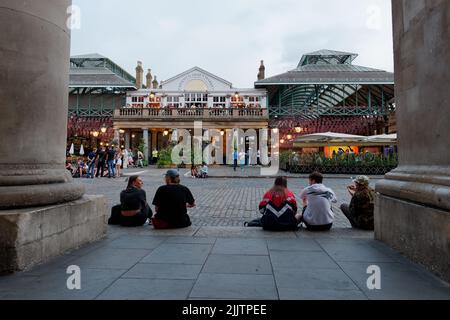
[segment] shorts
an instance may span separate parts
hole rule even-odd
[[[122,161],[123,160],[120,159],[116,160],[116,165],[122,166]]]

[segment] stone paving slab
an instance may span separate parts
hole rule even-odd
[[[97,299],[102,300],[183,300],[187,299],[195,280],[187,280],[147,279],[134,279],[122,278],[117,280],[114,284],[107,288],[103,293],[99,295]]]
[[[204,298],[217,299],[215,298],[228,299],[271,300],[278,299],[278,295],[274,279],[272,275],[230,274],[223,274],[201,273],[190,295],[191,298]]]
[[[429,273],[422,267],[409,261],[380,242],[373,240],[373,233],[347,230],[343,232],[338,230],[322,233],[311,233],[303,230],[283,238],[276,234],[259,230],[258,237],[234,237],[241,229],[219,228],[221,232],[215,232],[209,227],[208,231],[221,237],[205,236],[199,227],[192,236],[180,235],[180,231],[168,230],[163,235],[155,236],[149,226],[140,228],[125,228],[109,227],[108,238],[69,253],[31,271],[0,277],[0,299],[153,299],[157,300],[174,299],[178,300],[197,299],[303,299],[307,300],[320,299],[441,299],[450,300],[450,284]],[[80,265],[82,290],[67,290],[66,283],[68,276],[65,269],[70,265]],[[368,290],[367,285],[367,269],[372,264],[381,268],[381,290]],[[230,232],[227,237],[225,229]]]
[[[189,244],[169,243],[165,243],[161,245],[150,254],[145,257],[141,262],[146,263],[161,263],[184,264],[196,264],[203,265],[208,257],[210,250],[211,252],[212,245],[208,244]]]
[[[353,283],[352,279],[345,274],[340,268],[331,269],[313,268],[304,268],[291,267],[287,268],[279,268],[274,271],[276,282],[278,288],[295,289],[304,291],[313,290],[335,290],[344,291],[348,290],[357,291],[358,287]]]
[[[246,255],[243,253],[238,255],[222,254],[211,254],[208,258],[201,273],[238,274],[264,274],[271,275],[272,271],[271,262],[268,256],[250,255]]]
[[[196,280],[203,266],[204,265],[198,264],[180,264],[160,263],[156,264],[142,263],[138,263],[125,274],[124,273],[123,278],[153,279],[165,279],[174,280],[178,279],[183,280]]]

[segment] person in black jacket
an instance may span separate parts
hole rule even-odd
[[[165,175],[165,179],[166,185],[160,187],[157,191],[154,198],[153,203],[156,212],[155,216],[152,220],[152,223],[155,229],[169,229],[190,227],[191,221],[187,213],[187,208],[195,208],[195,200],[190,190],[186,187],[180,184],[180,179],[178,171],[171,169]]]
[[[121,204],[112,208],[112,214],[108,224],[114,224],[128,227],[143,226],[147,220],[152,218],[153,213],[146,199],[146,192],[142,189],[143,183],[142,179],[138,176],[131,176],[128,181],[127,188],[120,193],[120,200]]]

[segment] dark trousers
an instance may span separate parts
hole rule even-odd
[[[342,204],[340,208],[344,215],[346,216],[350,223],[353,228],[365,230],[373,230],[373,223],[368,223],[366,224],[362,223],[355,218],[354,214],[350,211],[350,207],[349,204]]]
[[[238,165],[238,161],[236,158],[234,161],[234,167],[233,165],[234,171],[236,171]]]
[[[358,225],[352,215],[350,211],[349,205],[347,204],[342,204],[340,208],[344,215],[346,216],[353,228],[358,228]]]
[[[103,177],[104,172],[105,162],[103,161],[99,161],[97,167],[96,177],[99,177],[99,173],[101,178],[102,177]]]
[[[113,225],[120,225],[126,227],[134,227],[143,226],[149,218],[151,219],[153,215],[152,209],[148,206],[142,210],[137,214],[133,216],[128,217],[122,216],[121,211],[121,205],[117,205],[112,208],[111,212],[111,216],[108,221],[108,224]]]

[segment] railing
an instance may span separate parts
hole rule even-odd
[[[114,111],[114,118],[117,120],[135,119],[158,120],[164,119],[177,120],[191,119],[206,120],[268,120],[268,109],[246,109],[232,108],[224,109],[202,108],[162,108],[158,109],[148,108],[121,108]]]

